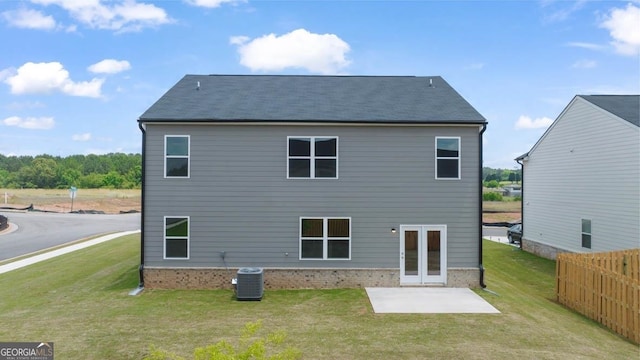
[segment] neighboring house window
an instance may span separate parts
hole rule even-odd
[[[581,228],[582,226],[581,233],[581,244],[583,248],[591,248],[591,220],[586,219],[582,219],[581,221],[582,223]]]
[[[336,259],[343,260],[350,260],[351,226],[351,218],[313,217],[308,218],[300,218],[300,259],[332,260]]]
[[[338,137],[287,137],[287,178],[338,178],[338,158],[337,154],[338,150]]]
[[[436,137],[436,179],[460,179],[460,137]]]
[[[189,259],[189,226],[190,218],[187,216],[177,217],[179,216],[164,216],[164,259]]]
[[[178,177],[183,177],[188,178],[190,175],[189,169],[190,161],[190,137],[187,135],[173,136],[175,135],[167,135],[165,138],[165,177],[169,178]]]

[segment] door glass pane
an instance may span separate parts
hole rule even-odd
[[[404,231],[404,269],[405,275],[409,275],[418,276],[418,231],[412,231]]]
[[[427,275],[441,275],[441,266],[440,262],[441,256],[441,246],[440,231],[427,231],[427,255],[426,253],[427,261]]]

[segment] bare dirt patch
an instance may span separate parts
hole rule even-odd
[[[73,204],[73,211],[101,211],[108,214],[115,214],[124,212],[141,211],[141,193],[140,189],[132,190],[98,189],[78,189]],[[0,189],[0,207],[7,207],[22,208],[33,205],[34,210],[60,212],[70,212],[72,209],[72,201],[68,190],[64,189]]]
[[[507,222],[511,223],[521,221],[521,201],[483,201],[483,222],[488,223]]]

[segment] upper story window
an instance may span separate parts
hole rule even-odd
[[[189,259],[189,222],[190,218],[187,216],[175,217],[165,216],[164,221],[164,259]]]
[[[436,137],[436,179],[460,179],[460,137]]]
[[[302,217],[300,220],[300,259],[305,260],[350,260],[351,236],[351,218],[313,217]]]
[[[291,136],[287,138],[287,178],[338,178],[338,137],[295,137]]]
[[[165,135],[165,177],[170,178],[188,178],[190,175],[190,135]]]
[[[582,219],[581,222],[581,244],[583,248],[591,248],[591,220],[587,219]]]

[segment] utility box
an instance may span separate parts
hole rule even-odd
[[[262,299],[264,290],[263,269],[261,268],[240,268],[237,273],[236,284],[236,296],[237,300],[253,300],[258,301]]]

